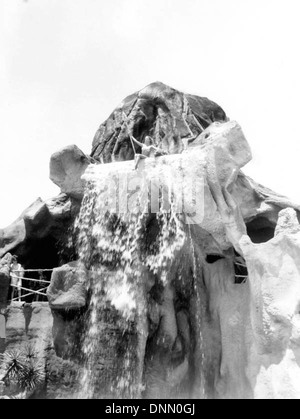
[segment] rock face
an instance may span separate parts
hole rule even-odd
[[[0,261],[0,353],[3,353],[5,351],[6,337],[6,309],[7,301],[9,297],[10,280],[10,267],[12,262],[12,258],[11,254],[7,253]]]
[[[138,216],[138,220],[133,220],[135,233],[141,232],[136,244],[132,243],[127,250],[125,243],[119,243],[125,254],[138,245],[137,253],[132,257],[134,273],[125,264],[123,270],[134,277],[129,279],[129,291],[116,279],[119,274],[118,265],[122,266],[122,254],[113,261],[113,281],[104,281],[106,274],[102,274],[104,286],[92,296],[92,301],[102,298],[121,313],[128,313],[128,305],[134,306],[135,326],[131,331],[131,337],[127,356],[131,366],[130,371],[123,366],[124,375],[116,376],[110,371],[111,382],[117,382],[118,391],[113,393],[114,398],[120,393],[125,397],[141,395],[151,398],[170,397],[225,398],[295,397],[300,394],[296,379],[287,374],[294,383],[287,386],[284,381],[274,391],[272,374],[261,373],[259,341],[266,332],[256,333],[252,314],[259,318],[258,322],[263,328],[265,315],[257,315],[257,305],[251,291],[251,271],[244,244],[244,237],[253,238],[258,250],[254,258],[259,259],[262,245],[272,243],[278,219],[277,232],[282,224],[284,235],[288,234],[296,218],[288,209],[280,212],[286,206],[299,208],[288,201],[245,177],[239,170],[251,159],[251,152],[240,128],[234,121],[221,124],[213,124],[196,139],[184,153],[159,158],[154,162],[149,159],[142,162],[138,171],[134,173],[132,162],[127,162],[105,167],[92,165],[84,176],[88,184],[83,203],[80,222],[85,228],[82,232],[93,245],[83,241],[83,254],[88,256],[86,262],[100,259],[110,246],[117,246],[112,237],[119,237],[117,221],[115,229],[106,219],[100,203],[109,200],[113,188],[104,199],[103,187],[116,172],[143,191],[147,188],[147,181],[151,180],[151,192],[158,190],[155,186],[159,178],[161,189],[171,188],[173,196],[190,188],[189,182],[196,177],[202,180],[201,199],[197,203],[199,212],[190,216],[188,225],[176,227],[173,239],[166,234],[160,237],[160,229],[167,231],[174,227],[169,224],[158,226],[152,215]],[[131,221],[119,215],[119,223],[125,223],[123,235],[132,228]],[[129,357],[135,347],[136,357],[142,361],[137,363]],[[96,322],[88,325],[90,329],[99,326],[103,313]],[[145,389],[144,393],[129,391],[142,385]],[[118,191],[125,200],[126,189],[121,189],[119,184]],[[131,196],[131,210],[142,201],[134,201]],[[284,256],[285,246],[279,245],[277,251]],[[265,257],[273,264],[270,254],[264,249]],[[258,383],[268,379],[265,390]],[[277,370],[283,375],[285,363]],[[123,292],[123,303],[119,304],[119,297]],[[264,258],[258,272],[263,272]],[[157,256],[160,261],[158,267],[154,262]],[[96,387],[95,383],[88,381],[88,386]],[[168,273],[163,275],[164,262]],[[294,363],[294,358],[289,356],[288,362]],[[95,224],[99,226],[97,231],[91,228]],[[141,277],[144,284],[136,285]],[[100,307],[91,313],[92,318]],[[88,347],[92,341],[87,337]],[[295,269],[295,278],[300,279]],[[92,365],[98,366],[95,358]],[[140,257],[141,248],[145,254]],[[139,309],[139,302],[145,309]],[[174,244],[179,236],[181,241]],[[108,261],[112,255],[108,252]]]
[[[58,268],[53,271],[51,285],[47,291],[50,307],[54,310],[64,309],[69,310],[85,307],[87,299],[86,279],[87,273],[84,269],[80,269],[77,262],[73,262]]]
[[[48,380],[46,398],[90,397],[95,398],[167,398],[186,397],[218,399],[300,398],[300,333],[299,318],[300,296],[300,207],[242,174],[241,170],[251,159],[251,150],[238,123],[229,121],[221,107],[207,99],[184,94],[160,83],[154,83],[125,99],[99,128],[94,139],[91,158],[73,145],[53,155],[50,166],[51,178],[61,189],[62,195],[47,202],[37,201],[10,227],[0,231],[0,256],[17,253],[25,266],[55,267],[48,292],[49,306],[46,314],[43,347],[47,346],[51,311],[52,338],[47,350],[46,365]],[[21,308],[12,306],[9,316],[15,323],[13,328],[8,327],[9,345],[17,345],[29,336],[32,325],[39,329],[37,306],[25,316]],[[134,171],[134,148],[130,140],[130,134],[143,144],[148,134],[157,145],[168,153],[164,156],[142,160]],[[1,297],[5,303],[8,284],[8,274],[4,259],[0,277]]]
[[[295,211],[288,209],[280,213],[275,237],[266,243],[255,244],[246,236],[241,240],[241,244],[249,272],[249,312],[252,329],[252,342],[249,350],[247,376],[255,398],[299,398],[300,392],[300,371],[299,367],[300,343],[300,318],[299,314],[300,300],[300,259],[299,255],[300,241],[300,230]]]
[[[8,252],[0,261],[0,308],[1,308],[6,305],[9,290],[10,282],[10,266],[12,262],[12,257]]]
[[[226,121],[227,117],[221,107],[206,98],[184,94],[161,83],[157,82],[151,84],[142,90],[127,97],[115,110],[111,115],[98,129],[93,142],[92,157],[106,163],[113,159],[117,161],[130,160],[134,157],[134,151],[130,142],[129,133],[143,143],[145,136],[149,135],[156,139],[156,145],[172,153],[180,152],[183,148],[183,140],[199,134],[211,124],[216,121]]]
[[[45,202],[39,199],[23,212],[19,218],[13,224],[6,228],[0,230],[0,257],[4,256],[8,252],[17,255],[21,264],[26,268],[50,268],[58,266],[60,259],[64,260],[64,254],[67,249],[68,231],[73,221],[77,208],[71,202],[68,196],[63,194]]]
[[[78,199],[82,198],[83,194],[84,184],[81,178],[89,164],[93,162],[93,158],[86,156],[75,144],[70,146],[66,147],[53,155],[50,162],[50,179],[61,188],[61,192],[64,193],[73,198]]]

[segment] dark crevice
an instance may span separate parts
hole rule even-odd
[[[224,259],[224,256],[215,254],[210,254],[212,255],[207,255],[206,258],[206,262],[210,264],[212,264],[222,259]]]
[[[276,225],[264,217],[257,217],[246,225],[247,229],[247,233],[253,243],[260,244],[258,243],[263,243],[267,242],[273,238],[274,238]]]

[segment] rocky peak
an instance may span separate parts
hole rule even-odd
[[[147,135],[151,136],[159,147],[171,153],[182,152],[184,139],[196,138],[200,134],[212,123],[218,121],[222,122],[227,120],[226,114],[220,106],[206,98],[183,93],[160,82],[154,82],[137,92],[125,98],[104,123],[101,124],[94,138],[92,150],[92,157],[105,163],[115,160],[117,161],[130,160],[134,158],[134,152],[129,136],[129,133],[142,143]],[[138,146],[136,151],[140,151]]]

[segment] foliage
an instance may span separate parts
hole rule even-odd
[[[45,372],[44,363],[40,360],[38,352],[29,344],[21,350],[16,350],[6,351],[2,356],[2,370],[4,374],[2,379],[8,387],[11,384],[17,385],[21,391],[32,391],[44,382],[45,378]]]

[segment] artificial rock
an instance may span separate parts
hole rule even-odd
[[[87,156],[75,146],[68,146],[51,157],[50,177],[61,189],[62,194],[53,200],[37,201],[10,227],[0,231],[0,256],[16,253],[28,267],[38,264],[33,255],[36,251],[47,266],[54,268],[48,293],[52,316],[52,348],[48,352],[47,364],[55,377],[49,387],[48,397],[174,398],[178,397],[219,399],[300,398],[299,338],[300,276],[300,206],[250,179],[241,170],[251,159],[251,150],[239,124],[228,119],[223,109],[208,99],[183,93],[157,82],[126,98],[100,127],[94,138],[91,156]],[[151,136],[156,146],[165,151],[165,156],[141,160],[135,171],[134,154],[142,151],[132,144],[131,135],[143,144],[146,136]],[[188,211],[175,211],[186,193],[194,197]],[[153,196],[156,212],[145,211],[149,190]],[[163,204],[169,205],[169,216],[160,209]],[[115,197],[106,191],[108,183],[116,193]],[[128,211],[115,212],[117,204]],[[60,364],[68,377],[59,374]],[[17,336],[9,345],[17,344]]]
[[[51,284],[47,292],[49,304],[52,310],[58,310],[62,309],[69,310],[85,307],[87,299],[87,290],[86,286],[87,280],[87,271],[83,268],[81,268],[77,262],[72,262],[68,264],[55,269],[54,269],[51,280]]]

